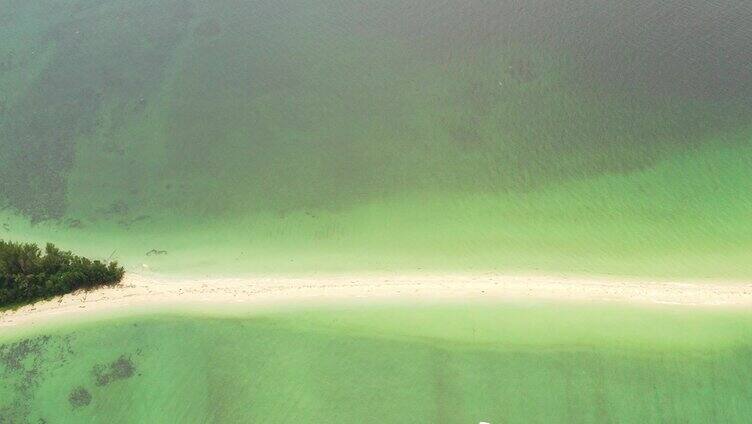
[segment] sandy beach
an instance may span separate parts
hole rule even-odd
[[[0,328],[19,327],[64,319],[91,317],[103,313],[179,308],[218,311],[251,311],[268,307],[305,306],[367,302],[406,302],[509,301],[607,302],[642,305],[673,305],[678,306],[740,308],[752,306],[752,283],[723,283],[622,281],[615,279],[594,279],[566,277],[486,275],[465,275],[369,276],[357,277],[341,276],[285,278],[279,277],[224,279],[183,279],[140,275],[129,273],[119,285],[86,292],[79,292],[0,313]]]

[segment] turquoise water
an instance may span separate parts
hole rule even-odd
[[[81,423],[86,422],[130,423],[147,422],[363,422],[415,423],[620,422],[748,422],[752,412],[750,395],[752,322],[748,313],[716,311],[518,304],[476,307],[462,306],[320,310],[241,316],[167,314],[106,319],[82,324],[25,330],[25,334],[4,335],[0,349],[0,417],[15,422]]]

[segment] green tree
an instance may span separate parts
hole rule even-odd
[[[125,270],[115,262],[104,262],[97,260],[91,260],[60,249],[50,243],[47,244],[43,253],[37,245],[29,243],[19,243],[0,240],[0,307],[31,303],[43,299],[72,292],[81,289],[89,290],[100,286],[113,285],[121,282]]]

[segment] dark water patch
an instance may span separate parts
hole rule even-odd
[[[91,393],[83,387],[79,386],[71,391],[68,398],[69,402],[73,409],[81,408],[90,404],[92,399]]]
[[[505,0],[493,2],[465,2],[418,0],[407,3],[395,0],[346,2],[331,1],[332,12],[343,29],[352,33],[394,38],[409,42],[422,54],[428,53],[441,62],[473,58],[478,51],[487,47],[520,44],[536,48],[563,49],[572,54],[580,65],[581,76],[648,94],[681,95],[706,99],[745,99],[752,91],[752,30],[748,27],[752,19],[752,4],[741,2],[709,2],[701,0],[643,0],[628,2],[616,0]]]
[[[123,113],[123,105],[133,103],[139,106],[154,91],[162,79],[167,61],[183,33],[183,25],[165,19],[165,6],[185,2],[161,1],[157,2],[99,2],[77,12],[70,6],[54,8],[47,18],[54,23],[51,28],[40,28],[37,42],[28,46],[31,52],[52,51],[51,60],[28,89],[7,111],[8,118],[0,122],[0,196],[14,207],[35,220],[61,217],[65,207],[67,173],[75,157],[75,141],[77,137],[89,135],[104,125],[100,118],[112,104],[115,108],[113,125],[132,114]]]
[[[183,180],[214,181],[220,173],[232,173],[236,181],[248,181],[241,188],[229,180],[215,184],[228,203],[242,204],[248,214],[260,209],[287,212],[313,207],[336,208],[408,188],[420,190],[420,181],[432,179],[439,190],[524,191],[569,179],[608,173],[624,173],[648,167],[675,151],[689,149],[710,138],[732,132],[748,122],[749,110],[732,105],[719,110],[713,103],[688,105],[682,100],[659,96],[649,87],[624,94],[616,81],[623,77],[619,62],[643,53],[649,43],[637,37],[627,44],[619,34],[627,29],[607,24],[598,26],[591,23],[623,7],[611,2],[557,2],[549,0],[485,2],[413,1],[382,0],[353,2],[327,1],[276,6],[262,1],[259,6],[270,19],[266,23],[253,11],[230,2],[216,2],[214,11],[220,16],[235,12],[214,43],[199,47],[186,70],[186,83],[171,108],[170,165]],[[414,100],[388,92],[402,78],[423,78],[421,73],[401,75],[402,67],[429,70],[446,69],[448,95],[420,111],[429,123],[424,128],[399,107]],[[362,36],[408,47],[404,56],[365,49],[362,56],[346,50],[341,58],[327,45],[333,32],[336,39]],[[275,112],[253,105],[259,97],[305,99],[305,106],[285,102],[281,119]],[[330,67],[299,49],[310,40],[321,41],[316,45],[339,65]],[[218,203],[185,202],[197,213],[219,216]],[[616,32],[612,45],[591,58],[594,43],[605,43],[602,31]],[[252,122],[243,141],[233,141],[233,128],[241,128],[237,120]],[[614,54],[623,55],[614,65],[610,82],[596,61],[611,63]],[[641,18],[649,18],[649,9],[638,11],[640,19],[621,23],[640,33]],[[648,62],[640,77],[652,78],[664,65]],[[264,49],[247,45],[246,39],[264,38]],[[466,177],[453,166],[455,157],[465,164]],[[341,69],[351,70],[333,82],[327,77]],[[377,127],[363,138],[381,141],[361,142],[358,134]],[[372,60],[379,69],[371,74],[365,64]],[[700,51],[695,57],[699,62],[713,59]],[[319,63],[320,72],[307,73],[311,63]],[[372,80],[384,77],[385,84],[374,88]],[[649,40],[658,29],[649,27],[644,39]],[[380,140],[393,140],[402,146],[393,148]],[[187,200],[194,195],[188,189],[178,195]],[[448,140],[449,148],[436,141],[438,135]],[[232,49],[239,52],[230,57],[221,53]],[[436,163],[435,168],[422,167],[420,163]],[[289,9],[312,12],[295,15]],[[367,95],[360,99],[352,87]],[[669,2],[682,11],[681,2]]]
[[[130,358],[122,354],[118,359],[108,364],[98,364],[93,367],[92,372],[95,378],[95,384],[98,386],[105,386],[116,381],[131,378],[135,372],[135,367]]]
[[[593,3],[577,20],[579,30],[572,31],[562,38],[581,63],[581,69],[599,80],[619,88],[654,95],[670,95],[717,101],[733,99],[749,102],[749,96],[752,92],[752,32],[748,24],[752,21],[752,4],[741,2],[710,2],[699,0],[645,0],[629,2],[614,1]]]

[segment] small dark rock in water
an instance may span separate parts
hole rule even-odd
[[[167,251],[163,250],[159,250],[153,249],[146,253],[146,256],[150,256],[154,255],[159,256],[168,254],[167,253]]]
[[[68,221],[68,227],[71,228],[82,228],[83,226],[81,220],[77,219],[72,219]]]
[[[83,407],[89,405],[92,399],[91,394],[83,387],[79,386],[70,393],[68,398],[71,405],[75,408]]]
[[[151,217],[148,215],[141,215],[133,219],[133,222],[138,222],[146,220],[147,220]]]
[[[113,203],[107,208],[103,210],[104,214],[109,215],[124,215],[128,213],[129,209],[128,205],[122,201],[118,201]]]

